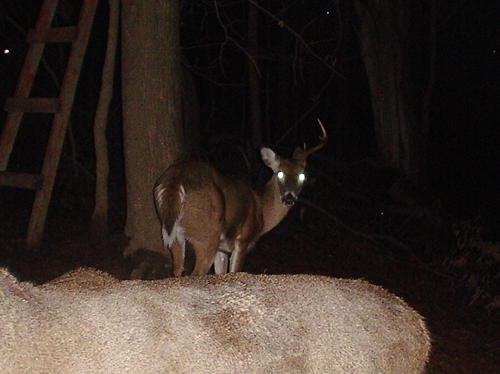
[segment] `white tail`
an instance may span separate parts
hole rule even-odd
[[[306,275],[251,275],[243,273],[197,277],[168,278],[160,281],[119,281],[102,272],[80,269],[42,287],[20,282],[0,267],[0,366],[2,374],[67,374],[163,373],[182,374],[259,374],[263,373],[286,374],[422,374],[429,356],[430,339],[422,317],[399,298],[379,287],[360,280],[346,280]]]
[[[173,276],[181,276],[184,270],[186,240],[190,243],[194,250],[196,259],[193,275],[205,275],[213,264],[217,274],[226,273],[229,265],[229,272],[241,271],[246,253],[261,236],[276,226],[284,217],[297,199],[305,180],[306,157],[325,146],[328,138],[323,125],[319,122],[322,131],[321,142],[315,147],[308,149],[297,148],[291,159],[282,159],[269,148],[261,148],[261,155],[265,164],[273,170],[273,175],[262,192],[253,190],[247,182],[222,175],[207,162],[196,160],[183,161],[173,165],[160,177],[154,189],[155,204],[161,225],[164,247],[169,249],[172,256]]]

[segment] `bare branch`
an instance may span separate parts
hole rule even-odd
[[[239,42],[234,38],[230,36],[227,28],[222,19],[220,15],[219,8],[217,1],[218,0],[214,0],[214,6],[216,11],[216,15],[218,20],[221,27],[224,31],[225,35],[225,39],[221,46],[220,57],[220,61],[223,61],[221,56],[223,47],[229,41],[231,42],[239,49],[244,53],[253,65],[260,78],[262,76],[259,68],[253,56],[251,56],[245,48],[239,44]],[[222,62],[220,62],[222,71],[223,69]]]
[[[263,7],[258,4],[255,0],[247,0],[262,12],[271,18],[276,21],[277,25],[284,28],[292,34],[304,47],[308,52],[338,77],[345,80],[347,79],[346,77],[337,71],[336,71],[334,67],[317,54],[303,38],[302,36],[286,24],[284,20],[280,19],[272,13]]]
[[[314,97],[313,104],[302,114],[300,118],[295,121],[285,132],[278,140],[276,143],[276,145],[280,144],[290,133],[294,129],[315,109],[320,102],[320,100],[326,89],[330,84],[333,78],[334,74],[332,73],[329,78],[322,87],[319,91]]]

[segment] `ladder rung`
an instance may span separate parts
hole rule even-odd
[[[22,173],[14,172],[0,171],[0,185],[12,187],[22,188],[34,190],[38,190],[40,188],[42,180],[42,176],[39,174],[34,174]]]
[[[30,29],[27,35],[27,43],[33,43],[40,42],[38,43],[59,42],[71,42],[76,40],[78,32],[78,28],[75,26],[70,26],[66,27],[59,27],[46,29],[40,32],[34,29]]]
[[[58,112],[60,105],[60,100],[56,98],[25,98],[11,97],[6,100],[5,107],[5,112],[20,112],[43,113],[54,113]]]

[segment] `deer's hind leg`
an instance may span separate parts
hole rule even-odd
[[[172,259],[172,272],[174,277],[181,277],[184,270],[185,254],[185,244],[187,243],[183,239],[181,244],[179,241],[181,239],[177,239],[173,241],[170,247],[169,247]]]
[[[185,232],[183,228],[179,224],[177,220],[176,220],[171,230],[170,235],[166,224],[162,224],[162,238],[164,247],[168,250],[171,256],[172,270],[173,276],[178,277],[182,275],[184,269],[185,253],[185,247],[186,243]]]
[[[207,274],[214,262],[224,228],[224,200],[222,191],[216,186],[212,184],[201,190],[191,191],[187,193],[183,219],[181,223],[185,230],[186,238],[193,248],[195,256],[195,264],[192,275],[203,275]]]
[[[196,256],[195,265],[192,275],[203,275],[207,274],[214,262],[215,257],[218,250],[220,233],[214,233],[205,241],[189,240],[192,245]]]

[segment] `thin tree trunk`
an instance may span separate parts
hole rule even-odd
[[[279,28],[277,37],[279,41],[276,52],[278,57],[278,64],[272,68],[275,69],[275,91],[273,105],[276,113],[274,127],[278,123],[282,124],[279,128],[275,130],[275,134],[271,134],[270,139],[279,137],[284,133],[289,131],[289,128],[296,118],[294,113],[295,109],[293,105],[290,93],[295,91],[293,82],[295,78],[292,73],[291,64],[291,59],[289,56],[290,51],[294,48],[291,40],[289,31],[283,28]]]
[[[376,2],[364,0],[354,0],[354,7],[357,17],[357,30],[361,47],[361,53],[366,70],[370,87],[375,130],[378,147],[382,160],[388,166],[398,170],[418,185],[424,183],[423,177],[424,141],[419,124],[416,105],[412,91],[412,77],[409,73],[408,55],[405,46],[408,36],[408,31],[410,20],[408,4],[394,0],[383,0]]]
[[[113,86],[115,66],[115,60],[118,36],[119,14],[119,0],[109,0],[109,15],[108,36],[106,54],[103,68],[101,89],[96,111],[94,126],[94,142],[96,158],[96,176],[95,205],[93,214],[91,220],[91,236],[96,240],[101,240],[108,235],[108,189],[109,159],[108,155],[106,133],[109,108],[109,104],[113,95]]]
[[[183,102],[182,119],[184,136],[183,140],[187,152],[192,155],[198,155],[200,152],[200,131],[199,124],[200,108],[195,80],[192,73],[187,68],[183,67],[182,70],[182,82]]]
[[[124,254],[128,255],[140,248],[164,253],[161,242],[160,226],[154,207],[152,190],[156,181],[164,170],[182,155],[184,147],[182,141],[182,77],[180,61],[179,32],[179,15],[178,2],[174,0],[122,0],[122,60],[124,152],[127,195],[127,215],[125,231],[130,240]]]
[[[436,78],[435,74],[437,50],[437,3],[431,0],[430,9],[431,14],[429,27],[430,35],[430,46],[428,72],[428,80],[423,99],[422,110],[422,135],[427,141],[430,127],[430,118],[432,99]]]
[[[256,57],[258,53],[258,9],[253,4],[249,3],[248,6],[248,41],[249,53],[252,58],[248,60],[249,82],[250,121],[252,132],[252,145],[254,150],[258,148],[262,145],[261,114],[260,81],[260,75],[258,69],[258,63]]]

